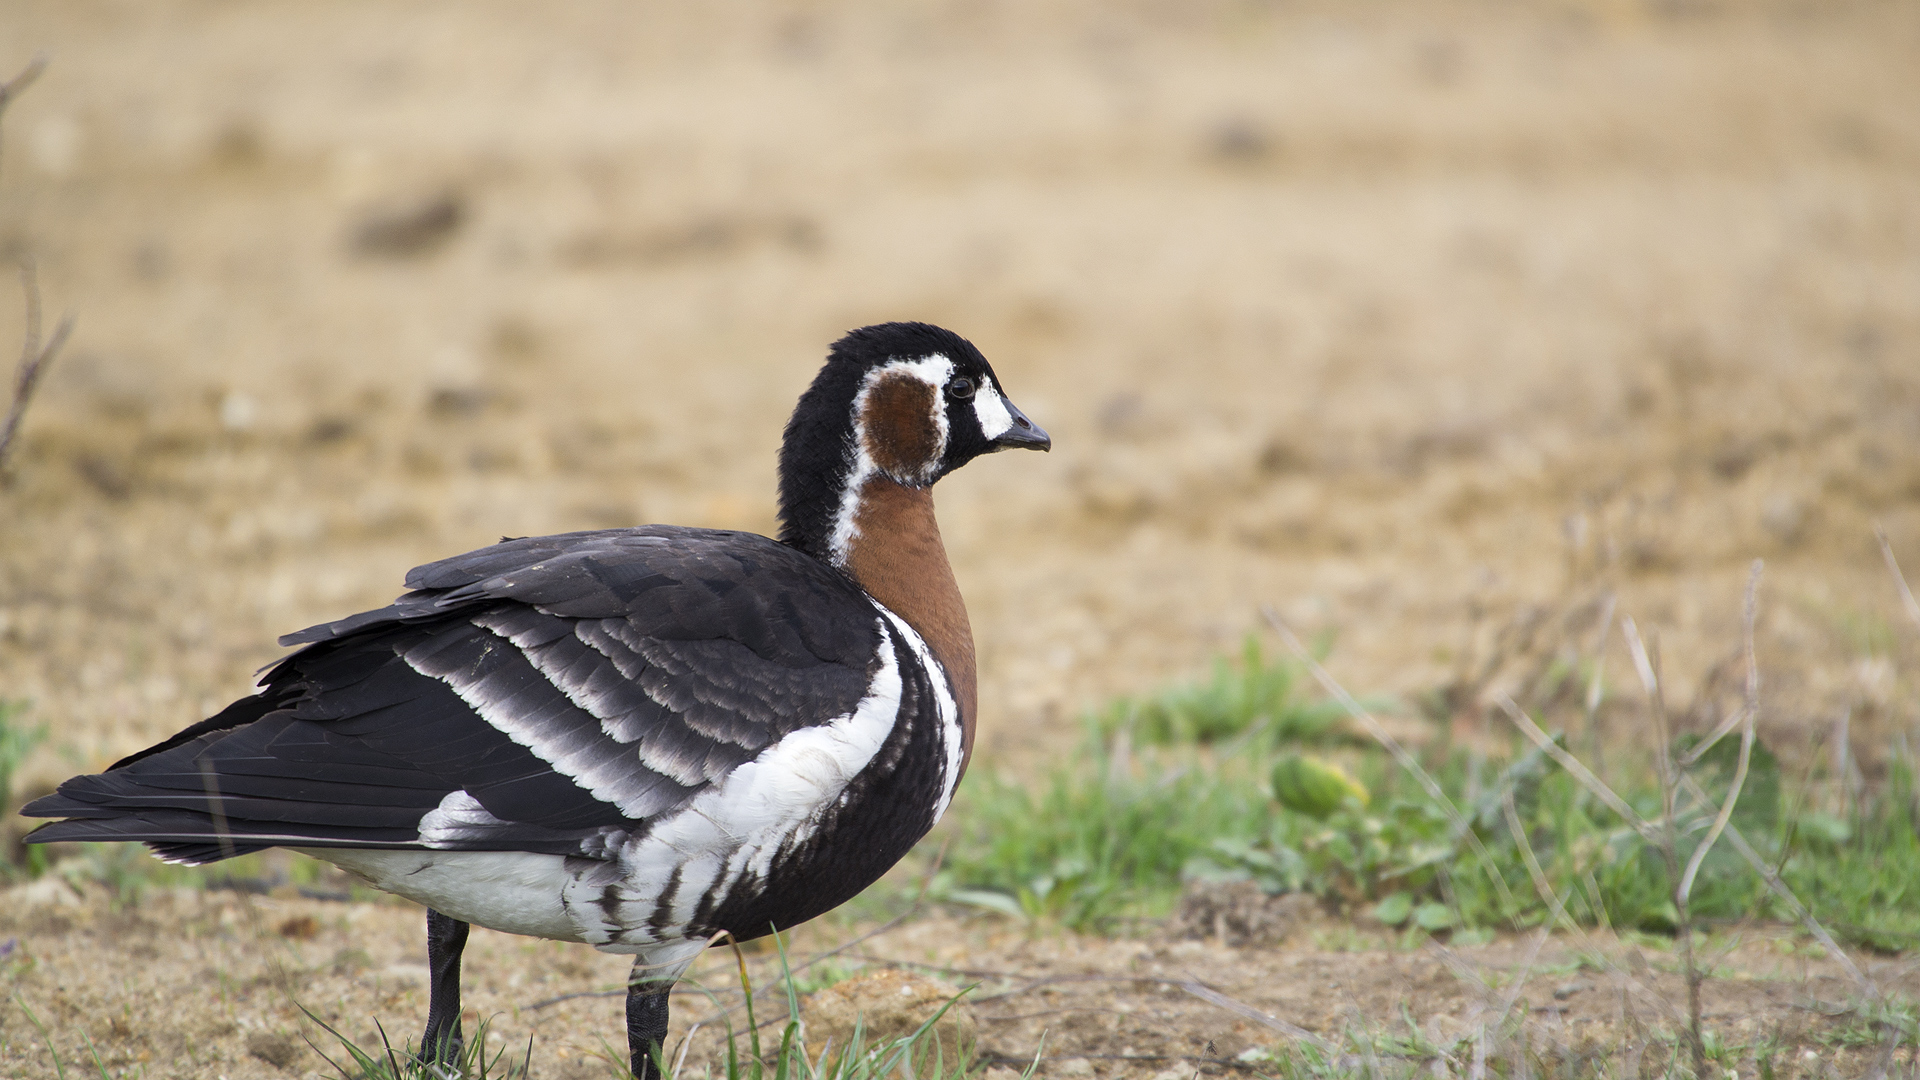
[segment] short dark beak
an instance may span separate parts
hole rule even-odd
[[[1051,447],[1051,437],[1010,402],[1002,400],[1011,417],[1012,423],[1008,430],[991,442],[994,451],[1019,448],[1049,451]]]

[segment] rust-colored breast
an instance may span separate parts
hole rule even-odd
[[[846,568],[870,595],[901,617],[919,633],[948,674],[960,709],[963,733],[963,770],[970,753],[974,733],[977,696],[975,653],[968,616],[945,552],[929,490],[904,486],[884,477],[873,477],[862,487],[855,522],[858,532],[849,547]]]

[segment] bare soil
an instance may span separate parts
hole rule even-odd
[[[1307,919],[1280,944],[1248,948],[1157,933],[1116,941],[1024,930],[998,918],[968,920],[934,913],[869,938],[832,918],[800,930],[788,953],[802,983],[821,974],[806,965],[821,952],[856,943],[828,959],[837,978],[893,968],[924,977],[945,995],[971,987],[964,1009],[988,1067],[1022,1070],[1038,1053],[1045,1076],[1253,1075],[1267,1064],[1252,1055],[1305,1031],[1338,1043],[1344,1032],[1398,1037],[1404,1068],[1443,1048],[1453,1075],[1465,1075],[1477,1026],[1509,1032],[1493,1044],[1497,1060],[1510,1061],[1512,1030],[1524,1029],[1531,1052],[1580,1076],[1602,1061],[1612,1075],[1636,1075],[1635,1057],[1652,1069],[1668,1060],[1686,989],[1670,944],[1656,940],[1510,938],[1477,947],[1396,946],[1394,934],[1332,918]],[[174,1077],[336,1076],[323,1057],[348,1058],[317,1018],[367,1050],[418,1038],[426,1007],[421,911],[404,903],[342,903],[183,889],[158,891],[134,908],[95,903],[20,905],[0,916],[0,932],[21,943],[6,961],[9,987],[46,1027],[68,1067],[92,1075],[94,1052],[111,1074]],[[1763,927],[1716,935],[1704,955],[1713,972],[1703,993],[1705,1022],[1734,1048],[1725,1065],[1749,1076],[1758,1052],[1772,1044],[1779,1076],[1860,1076],[1881,1057],[1880,1035],[1853,1015],[1862,994],[1842,969],[1799,936]],[[466,1033],[489,1021],[489,1050],[519,1060],[531,1039],[536,1077],[604,1077],[624,1051],[622,992],[630,961],[573,946],[474,929],[463,971]],[[737,960],[725,949],[708,952],[675,996],[672,1050],[694,1069],[724,1070],[728,1024],[746,1040]],[[777,954],[756,942],[747,958],[764,1043],[775,1047],[787,1013]],[[0,1061],[6,1076],[55,1076],[44,1038],[15,1006],[7,1020]],[[1920,972],[1910,960],[1869,957],[1863,967],[1883,992],[1910,1000],[1920,992]],[[817,1057],[825,1039],[813,1025],[809,1047]]]
[[[1841,730],[1869,780],[1916,717],[1916,648],[1870,531],[1877,520],[1910,570],[1920,563],[1920,11],[1905,3],[1223,3],[571,5],[15,0],[0,10],[0,73],[46,50],[53,64],[0,126],[0,249],[37,258],[49,309],[81,318],[0,479],[0,691],[53,733],[15,780],[24,797],[171,733],[245,691],[281,633],[389,600],[408,566],[508,536],[657,521],[772,529],[772,458],[784,415],[835,334],[880,319],[927,318],[972,337],[1058,449],[979,462],[941,485],[942,521],[982,652],[983,766],[1021,773],[1072,745],[1086,706],[1193,674],[1259,624],[1259,604],[1334,642],[1329,666],[1356,691],[1402,696],[1399,729],[1414,739],[1437,730],[1418,700],[1469,737],[1486,730],[1480,704],[1585,625],[1556,621],[1607,594],[1659,641],[1671,701],[1697,723],[1724,691],[1749,560],[1768,560],[1760,634],[1768,738],[1789,760],[1826,761]],[[375,1013],[410,1031],[421,1005],[392,968],[419,962],[418,920],[404,908],[204,895],[115,912],[103,900],[0,912],[29,965],[3,969],[75,1059],[81,1029],[154,1075],[311,1073],[246,1049],[253,1034],[296,1031],[278,969],[352,1027]],[[1314,1028],[1351,1006],[1383,1025],[1403,1001],[1422,1025],[1466,1007],[1426,953],[1331,953],[1297,944],[1196,958],[1228,992]],[[615,1031],[605,1002],[526,1009],[545,986],[605,984],[619,962],[550,944],[492,937],[475,946],[476,1007],[538,1024],[555,1072]],[[939,923],[895,933],[953,939],[938,964],[1028,977],[1070,957],[1159,977],[1188,961],[1146,940],[1095,944]],[[1116,1053],[1226,1038],[1219,1007],[1155,985],[1083,984],[1056,993],[1152,1011],[1161,1042],[1094,1018],[1055,1029]],[[1815,963],[1775,1001],[1737,979],[1712,984],[1759,1026],[1796,1027],[1831,975]],[[6,1075],[53,1075],[14,1009],[0,1012]],[[1038,1020],[986,1025],[995,1052],[1030,1054]],[[1642,739],[1643,712],[1625,695],[1601,717],[1616,740]],[[1757,943],[1729,962],[1754,973],[1797,970]],[[20,339],[18,307],[0,302],[0,342]],[[311,938],[275,929],[297,911],[318,920]],[[1615,636],[1606,657],[1615,684],[1630,670]],[[1512,964],[1510,942],[1473,963]]]

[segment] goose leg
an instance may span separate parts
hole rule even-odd
[[[661,1073],[655,1062],[656,1051],[661,1052],[668,1032],[669,1012],[669,996],[674,980],[658,978],[643,968],[642,958],[637,958],[629,980],[627,1002],[627,1021],[632,1073],[637,1080],[661,1080]]]
[[[461,956],[469,934],[469,924],[430,909],[427,914],[430,979],[428,1021],[419,1052],[421,1061],[452,1064],[459,1060],[462,1049],[460,983]]]

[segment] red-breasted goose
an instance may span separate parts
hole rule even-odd
[[[941,541],[929,488],[975,456],[1009,448],[1050,449],[1050,438],[1006,399],[988,362],[964,338],[927,324],[897,323],[859,329],[840,339],[786,426],[779,462],[781,537],[661,525],[513,540],[412,570],[396,603],[282,638],[303,647],[268,670],[258,693],[98,774],[72,778],[22,813],[63,819],[31,833],[28,841],[140,840],[166,860],[200,864],[277,845],[307,852],[427,906],[431,989],[422,1055],[450,1061],[460,1048],[459,962],[469,923],[636,955],[626,1012],[634,1073],[653,1078],[673,981],[717,933],[749,940],[812,918],[849,899],[894,865],[942,816],[968,760],[975,720],[976,680],[972,632]]]

